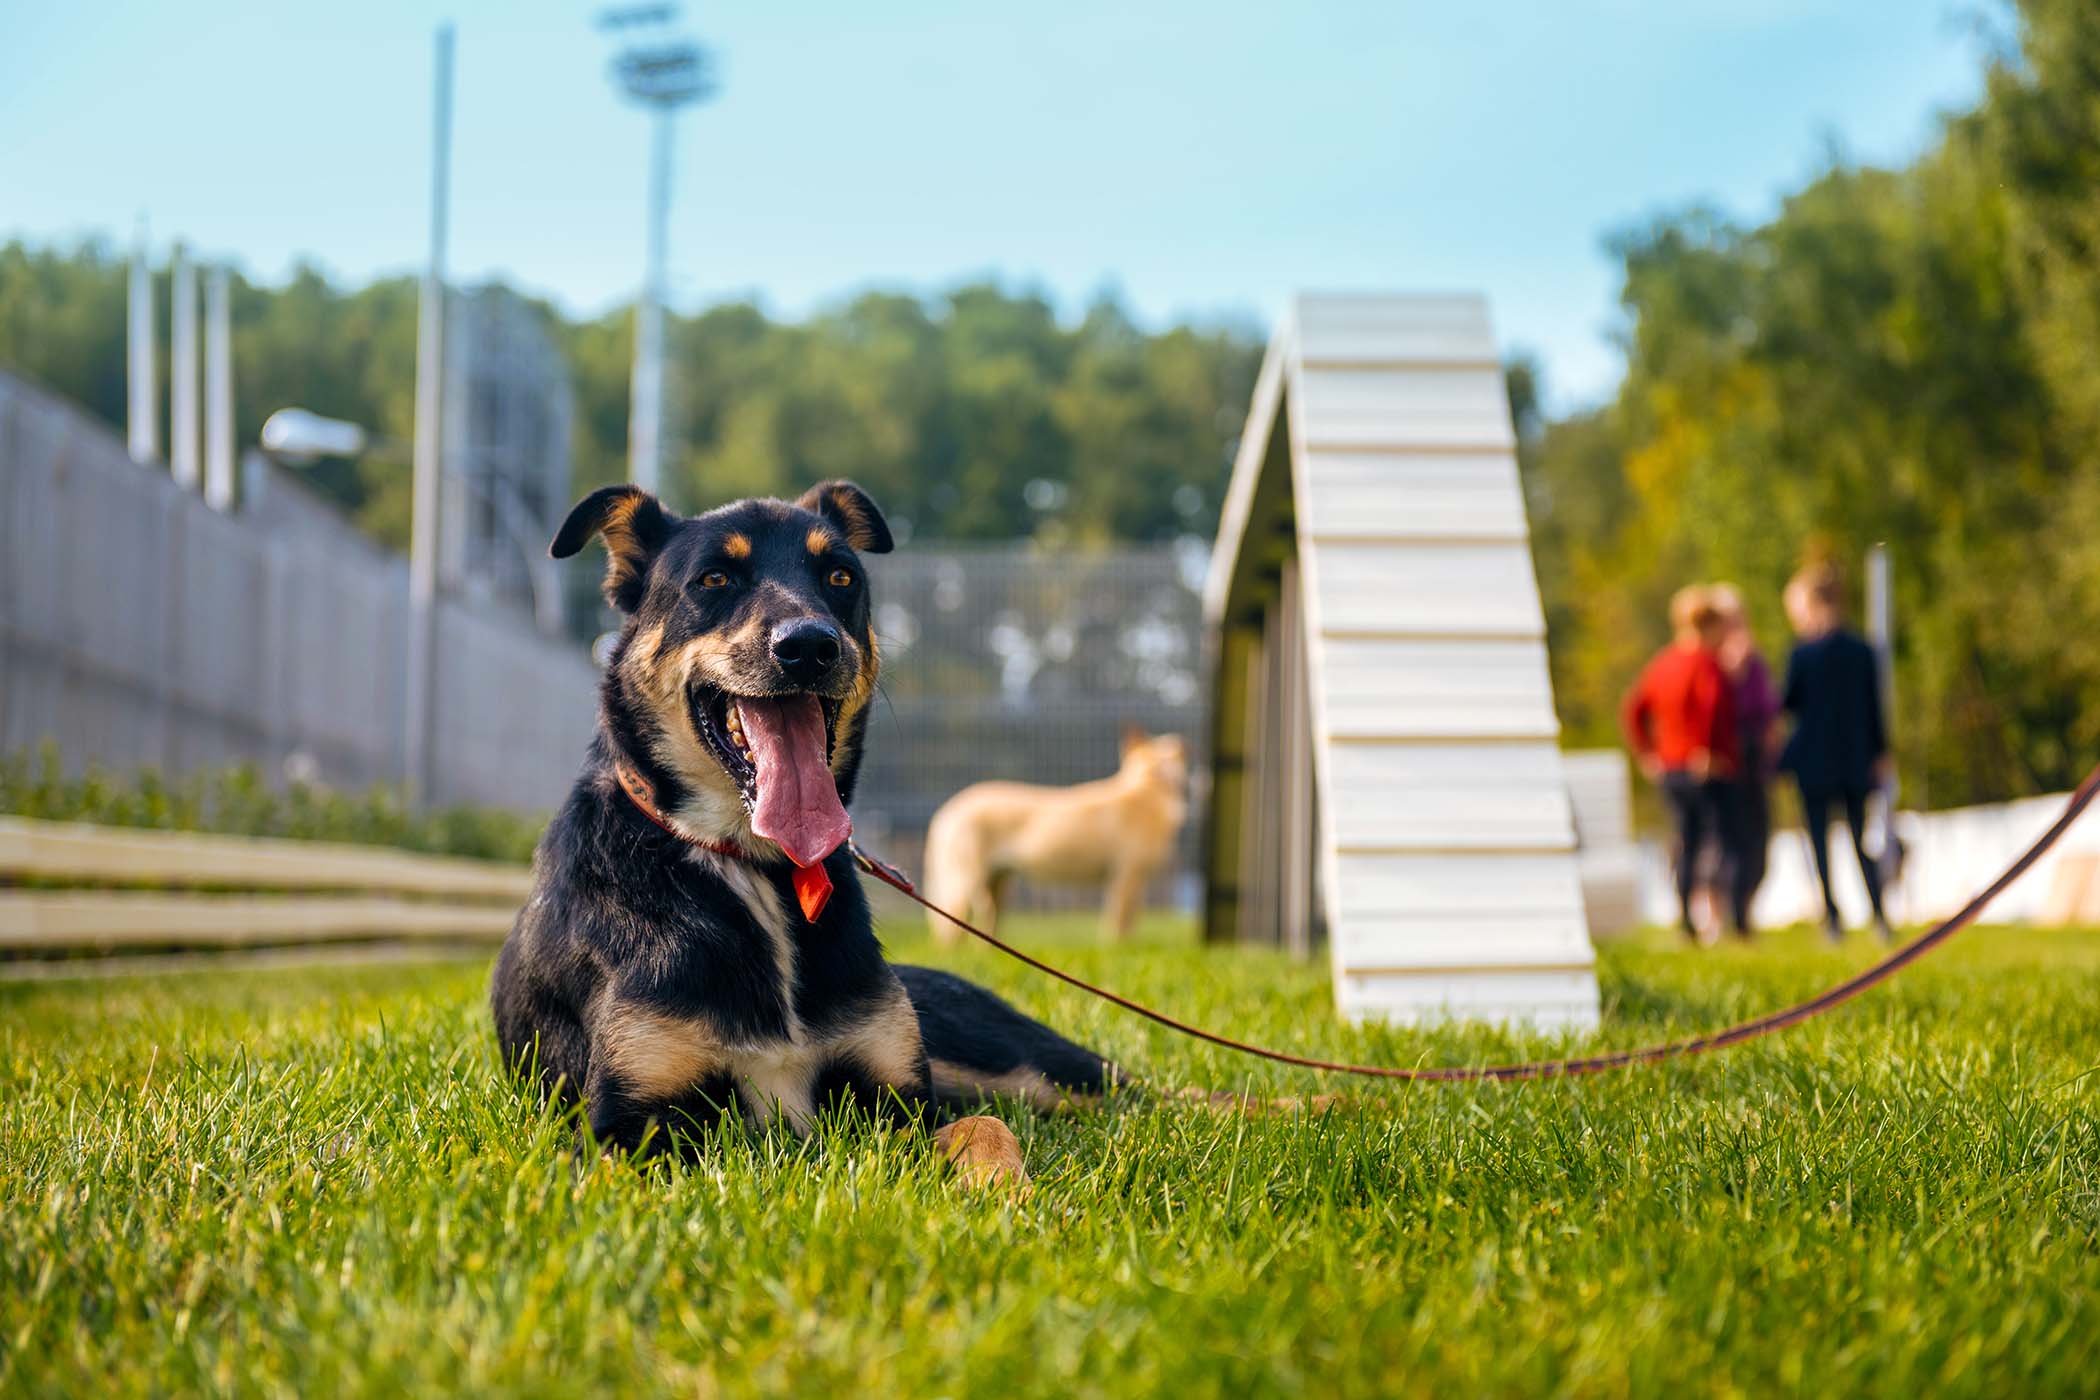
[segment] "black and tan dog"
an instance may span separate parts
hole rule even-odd
[[[535,887],[497,961],[491,1000],[504,1053],[552,1093],[581,1102],[594,1137],[627,1148],[663,1146],[672,1129],[703,1127],[729,1111],[803,1131],[830,1098],[848,1096],[880,1114],[915,1122],[1002,1095],[1045,1107],[1100,1091],[1118,1075],[1112,1066],[980,989],[943,972],[886,963],[844,839],[878,661],[861,553],[888,552],[892,535],[873,501],[851,483],[825,482],[794,502],[754,498],[681,519],[635,487],[603,488],[575,506],[551,546],[560,559],[602,534],[610,558],[603,591],[626,619],[603,680],[598,730],[582,773],[537,850]],[[994,1118],[951,1120],[935,1137],[973,1179],[1026,1180],[1013,1134]]]

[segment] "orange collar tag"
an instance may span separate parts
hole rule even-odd
[[[833,884],[824,865],[819,863],[795,868],[792,879],[798,901],[807,921],[814,923],[827,905],[833,890]]]

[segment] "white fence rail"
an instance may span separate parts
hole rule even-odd
[[[2005,803],[1927,813],[1898,812],[1896,826],[1908,850],[1903,872],[1888,898],[1891,917],[1908,922],[1930,922],[1950,915],[2004,871],[2060,813],[2068,795],[2052,795]],[[1991,905],[1985,916],[1990,922],[2100,922],[2100,815],[2087,813],[2063,840]],[[1751,912],[1761,928],[1821,920],[1823,905],[1809,841],[1799,829],[1774,832],[1768,875]],[[1842,819],[1831,826],[1831,855],[1840,912],[1849,925],[1863,924],[1870,914],[1867,893]],[[1641,906],[1647,921],[1670,925],[1678,917],[1664,846],[1645,842]]]
[[[412,941],[487,942],[503,938],[531,887],[528,868],[381,848],[0,818],[0,910],[0,953],[42,955],[136,948],[197,949],[387,938]]]

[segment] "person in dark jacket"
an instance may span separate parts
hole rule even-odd
[[[1779,766],[1794,775],[1826,905],[1825,931],[1835,941],[1843,936],[1842,922],[1832,890],[1828,828],[1832,806],[1842,806],[1872,906],[1875,924],[1885,939],[1891,936],[1884,910],[1878,864],[1865,845],[1866,803],[1888,764],[1888,745],[1881,702],[1878,659],[1868,642],[1844,626],[1842,582],[1834,568],[1827,564],[1806,568],[1789,583],[1784,600],[1789,620],[1799,638],[1788,663],[1781,705],[1795,722]]]

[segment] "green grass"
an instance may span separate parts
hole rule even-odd
[[[21,1394],[333,1393],[1177,1395],[1461,1393],[2093,1393],[2100,1372],[2100,934],[1981,930],[1836,1016],[1732,1054],[1584,1083],[1371,1089],[1345,1110],[1253,1120],[1149,1101],[1055,1119],[1012,1113],[1038,1184],[1024,1204],[968,1194],[910,1136],[833,1123],[812,1142],[733,1135],[699,1168],[643,1171],[579,1157],[566,1128],[496,1073],[479,964],[11,988],[0,995],[0,1386]],[[1202,954],[1170,927],[1115,955],[1041,920],[1018,930],[1082,971],[1211,1023],[1274,1042],[1395,1061],[1452,1061],[1535,1047],[1494,1036],[1347,1032],[1329,1014],[1324,971],[1260,953]],[[1700,955],[1655,942],[1605,950],[1609,1044],[1715,1024],[1814,989],[1872,956],[1864,942],[1834,954],[1795,933]],[[1292,1093],[1315,1081],[1209,1052],[967,949],[940,955],[1161,1082]],[[897,953],[930,956],[911,924]]]

